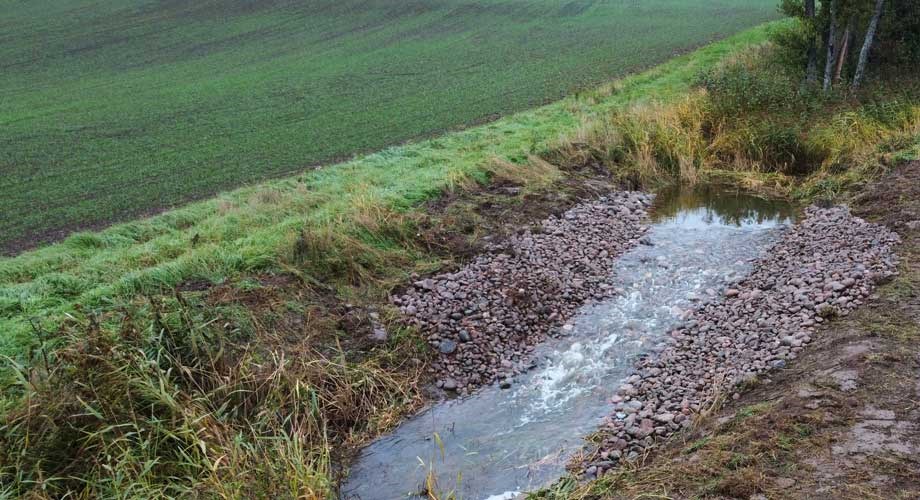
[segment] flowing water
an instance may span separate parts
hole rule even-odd
[[[612,411],[609,399],[629,372],[637,355],[650,351],[687,312],[719,296],[724,288],[750,271],[751,261],[767,248],[792,221],[793,209],[787,204],[713,187],[663,192],[656,199],[648,238],[651,245],[641,244],[623,256],[612,270],[620,292],[614,299],[586,306],[553,338],[535,351],[536,368],[518,377],[511,389],[485,388],[469,397],[441,402],[403,423],[398,429],[367,447],[354,465],[341,493],[344,499],[379,500],[416,497],[429,475],[437,480],[438,492],[453,492],[466,500],[503,499],[544,486],[563,475],[567,459],[583,445],[583,437],[596,430],[602,419]]]

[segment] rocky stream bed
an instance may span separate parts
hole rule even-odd
[[[373,486],[362,487],[364,477],[387,477],[395,490],[416,474],[399,462],[421,453],[432,433],[456,434],[455,452],[467,453],[449,466],[478,470],[485,485],[489,470],[508,476],[493,486],[516,484],[515,473],[497,472],[499,467],[514,469],[549,452],[540,462],[571,459],[573,449],[515,451],[517,442],[541,438],[539,432],[552,432],[553,425],[543,423],[537,432],[527,408],[548,403],[538,395],[546,390],[547,376],[573,355],[623,364],[589,385],[592,396],[575,404],[591,406],[590,399],[600,395],[603,421],[585,408],[579,418],[600,427],[599,438],[576,467],[582,478],[599,477],[622,461],[635,459],[665,438],[687,426],[719,398],[736,397],[735,386],[794,360],[813,338],[816,326],[861,305],[873,292],[874,286],[896,275],[898,235],[854,216],[845,207],[807,208],[798,222],[786,229],[787,222],[764,223],[755,209],[746,213],[751,225],[724,220],[713,225],[712,205],[704,209],[698,227],[668,224],[650,232],[649,210],[654,197],[638,192],[621,192],[579,205],[491,247],[460,270],[423,279],[392,301],[403,311],[406,323],[417,328],[439,354],[430,369],[439,389],[464,396],[462,405],[439,405],[400,428],[401,432],[371,448],[359,466],[354,499],[384,498]],[[582,360],[561,387],[578,387],[579,371],[597,370],[596,360]],[[619,265],[642,290],[623,290],[614,271]],[[681,240],[693,246],[686,250],[706,258],[668,259],[683,250]],[[738,239],[733,250],[718,251],[706,245]],[[597,337],[583,337],[584,322],[603,329]],[[519,454],[516,463],[494,460],[494,453]],[[475,425],[467,419],[486,411],[492,416]],[[543,408],[538,421],[565,414]],[[469,443],[477,443],[488,457],[477,458]],[[555,345],[557,361],[546,357],[546,346]],[[621,315],[655,314],[639,321]],[[580,347],[591,338],[605,345]],[[734,258],[719,270],[718,258]],[[659,293],[659,300],[651,300],[647,293]],[[619,315],[605,327],[609,314]],[[636,321],[649,323],[634,331]],[[644,327],[662,330],[643,334]],[[670,320],[659,319],[663,308]],[[390,463],[393,471],[379,470]],[[591,314],[591,304],[601,308]]]
[[[635,372],[625,380],[613,398],[614,413],[602,428],[605,438],[597,460],[587,465],[585,475],[593,477],[614,466],[623,456],[636,457],[643,449],[654,445],[656,437],[664,437],[691,423],[691,417],[720,396],[734,396],[733,387],[773,368],[782,368],[810,343],[816,325],[838,315],[846,315],[870,295],[875,284],[892,278],[897,272],[897,258],[893,252],[898,236],[882,226],[865,222],[842,207],[824,209],[810,206],[801,222],[795,226],[757,262],[750,276],[727,290],[723,300],[711,303],[691,313],[684,324],[670,333],[668,341],[637,362]]]
[[[457,272],[439,275],[416,282],[415,287],[393,301],[441,355],[431,368],[439,379],[438,386],[447,390],[468,393],[475,388],[499,380],[507,388],[510,378],[530,368],[528,354],[556,328],[561,325],[589,300],[599,300],[615,294],[610,271],[619,256],[640,242],[646,230],[645,215],[653,197],[639,192],[622,192],[571,208],[560,217],[550,217],[534,228],[513,236],[501,244],[490,246],[487,251]]]

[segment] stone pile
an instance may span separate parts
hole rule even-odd
[[[806,210],[805,219],[788,231],[755,265],[750,276],[726,289],[724,298],[693,311],[684,323],[650,354],[639,359],[632,374],[624,380],[613,400],[614,412],[601,427],[603,439],[596,461],[584,464],[587,478],[599,476],[622,460],[636,457],[661,438],[689,425],[693,416],[722,395],[731,394],[733,387],[771,369],[782,368],[812,340],[817,326],[835,315],[845,315],[868,298],[876,284],[892,278],[898,271],[894,249],[899,237],[884,227],[866,222],[841,207],[822,209],[812,207]]]
[[[406,317],[409,324],[417,327],[440,354],[432,369],[442,389],[468,393],[477,387],[498,381],[502,387],[510,387],[512,376],[529,369],[528,353],[588,301],[613,296],[612,271],[618,257],[639,242],[647,229],[645,225],[646,211],[652,200],[651,196],[637,192],[622,192],[574,207],[559,217],[549,217],[538,226],[511,237],[500,245],[494,245],[460,270],[417,281],[405,294],[392,299]]]

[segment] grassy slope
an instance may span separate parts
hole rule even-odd
[[[217,282],[252,271],[291,269],[293,244],[301,232],[362,236],[356,221],[388,209],[402,210],[416,205],[470,176],[482,178],[486,162],[494,156],[518,159],[550,149],[561,136],[575,132],[584,120],[636,100],[664,98],[685,93],[698,73],[737,49],[766,40],[767,27],[758,27],[617,83],[613,92],[610,88],[583,98],[574,97],[486,125],[415,144],[393,148],[332,167],[231,192],[150,219],[119,225],[101,232],[77,234],[61,243],[0,261],[0,352],[17,356],[34,339],[30,318],[52,330],[80,304],[82,311],[111,308],[140,293],[156,294],[188,279],[205,279]],[[298,271],[310,275],[323,271],[303,264]],[[367,241],[372,247],[387,248],[387,241]]]
[[[156,2],[152,0],[2,0],[0,26],[0,163],[0,247],[143,213],[254,181],[291,172],[322,160],[377,149],[392,143],[528,107],[628,71],[668,59],[675,53],[775,17],[775,0],[656,0],[652,2],[615,2],[527,0],[383,0],[372,2],[349,0]],[[488,136],[474,144],[486,144],[502,136],[488,128],[463,136]],[[426,155],[431,162],[458,154]],[[321,175],[316,182],[327,184],[339,181]],[[520,118],[518,126],[529,128],[528,118]],[[519,133],[511,141],[530,140]]]

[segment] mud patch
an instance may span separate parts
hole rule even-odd
[[[908,456],[920,450],[916,444],[906,439],[910,436],[918,433],[917,423],[904,420],[898,420],[894,411],[890,410],[884,410],[869,406],[860,411],[858,416],[859,420],[853,427],[847,440],[832,447],[832,454],[839,456],[866,455],[889,452]]]

